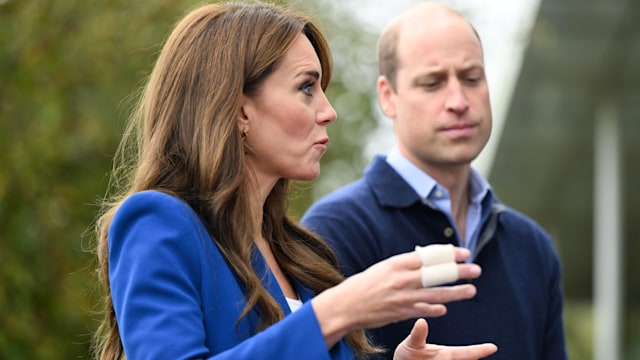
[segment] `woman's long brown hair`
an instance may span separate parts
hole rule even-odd
[[[153,189],[179,197],[188,203],[203,220],[207,228],[246,290],[247,303],[241,318],[256,306],[262,318],[262,329],[282,319],[284,315],[278,304],[262,284],[251,265],[250,255],[255,246],[249,229],[254,229],[250,208],[250,175],[244,158],[251,153],[245,147],[237,124],[239,101],[242,94],[250,95],[258,91],[264,79],[278,66],[278,62],[295,38],[302,32],[308,37],[315,49],[322,67],[322,88],[326,89],[331,78],[332,60],[326,38],[309,18],[272,5],[260,3],[248,4],[229,3],[207,5],[193,10],[177,24],[164,45],[117,152],[110,186],[112,195],[104,202],[103,211],[97,222],[99,272],[105,289],[105,317],[96,336],[95,352],[98,359],[125,359],[111,298],[108,274],[108,229],[114,214],[124,199],[133,193]],[[288,179],[280,179],[264,203],[262,232],[266,239],[270,239],[273,253],[282,269],[291,277],[299,281],[316,294],[341,282],[343,278],[337,269],[337,258],[325,243],[287,215]],[[368,341],[363,331],[353,331],[345,338],[359,357],[377,351]]]

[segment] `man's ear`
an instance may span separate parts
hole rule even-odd
[[[386,76],[382,75],[378,77],[377,83],[377,87],[378,99],[381,109],[386,116],[394,120],[396,116],[396,95],[391,84]]]

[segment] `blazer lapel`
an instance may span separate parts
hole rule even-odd
[[[256,248],[254,251],[252,258],[252,264],[258,276],[269,293],[278,303],[286,316],[291,312],[289,306],[281,289],[275,277],[269,267],[267,266],[266,261],[258,249]]]

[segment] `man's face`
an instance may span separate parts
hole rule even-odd
[[[482,47],[478,38],[468,23],[462,18],[451,15],[415,24],[405,24],[401,31],[397,50],[398,66],[395,92],[384,76],[379,81],[378,86],[380,103],[385,114],[393,119],[397,143],[401,152],[415,164],[425,170],[435,167],[468,166],[486,144],[490,135],[492,122],[488,87],[485,75]]]

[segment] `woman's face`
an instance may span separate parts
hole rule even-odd
[[[258,176],[260,182],[269,181],[274,182],[281,178],[300,180],[312,180],[318,176],[320,169],[319,160],[327,149],[328,138],[326,127],[336,119],[336,113],[328,101],[321,87],[320,81],[323,74],[318,57],[308,38],[301,33],[293,42],[273,72],[261,83],[257,96],[244,96],[239,122],[240,128],[248,130],[245,140],[253,151],[252,155],[248,157],[249,164]]]

